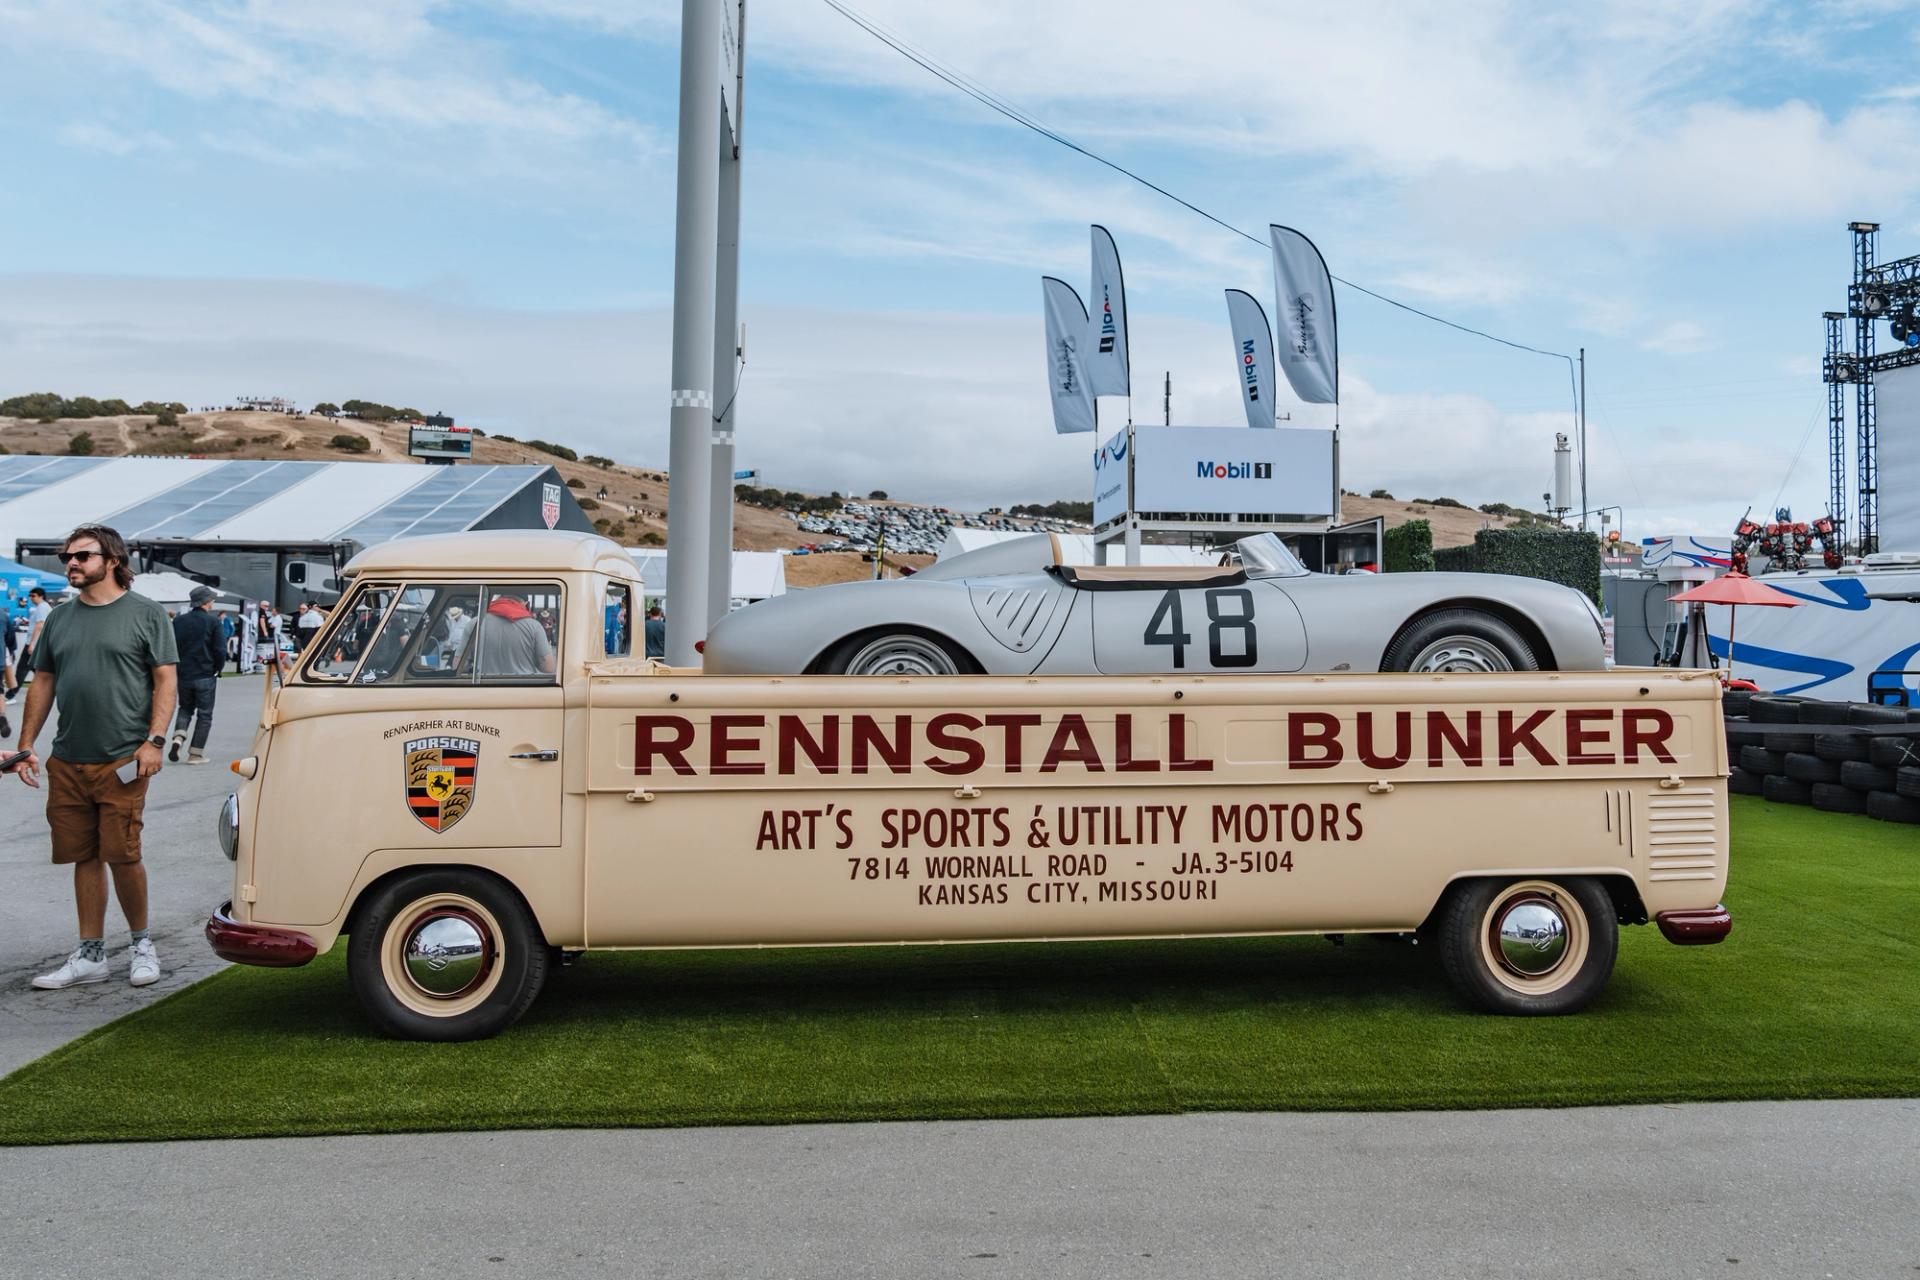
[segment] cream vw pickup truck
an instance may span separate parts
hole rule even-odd
[[[1677,671],[1181,676],[705,676],[632,656],[641,575],[613,542],[575,534],[484,533],[399,540],[359,555],[327,628],[271,702],[219,825],[235,888],[205,929],[221,957],[258,965],[302,965],[346,935],[351,982],[374,1024],[391,1035],[451,1041],[498,1034],[528,1009],[560,954],[589,949],[844,945],[1372,932],[1427,937],[1468,1003],[1503,1014],[1570,1014],[1596,998],[1615,963],[1619,926],[1654,922],[1673,943],[1714,942],[1728,934],[1726,760],[1716,683]]]

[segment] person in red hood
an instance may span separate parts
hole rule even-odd
[[[525,603],[524,592],[513,588],[496,589],[479,623],[478,658],[481,677],[535,676],[552,673],[555,668],[555,650],[544,628]]]

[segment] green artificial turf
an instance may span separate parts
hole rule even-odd
[[[1554,1019],[1499,1018],[1461,1011],[1426,950],[1360,938],[1339,949],[1318,938],[937,948],[598,954],[556,974],[526,1020],[494,1041],[445,1047],[385,1040],[372,1033],[346,988],[340,948],[303,970],[232,969],[84,1037],[0,1081],[0,1143],[502,1128],[1145,1113],[1216,1109],[1396,1109],[1920,1094],[1920,953],[1912,914],[1920,898],[1920,829],[1735,798],[1730,940],[1716,947],[1675,948],[1650,928],[1626,930],[1609,990],[1583,1015]]]

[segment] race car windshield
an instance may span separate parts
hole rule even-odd
[[[1235,545],[1243,568],[1249,576],[1306,576],[1310,573],[1278,537],[1271,533],[1262,533],[1239,540]]]

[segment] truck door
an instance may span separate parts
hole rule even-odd
[[[561,836],[563,693],[556,674],[565,596],[556,582],[434,583],[367,583],[342,603],[294,678],[315,688],[298,700],[298,712],[278,721],[265,765],[261,811],[305,831],[325,831],[355,860],[378,849],[454,850],[558,846]],[[261,920],[293,923],[275,901],[310,903],[316,898],[297,866],[263,884],[255,912]]]

